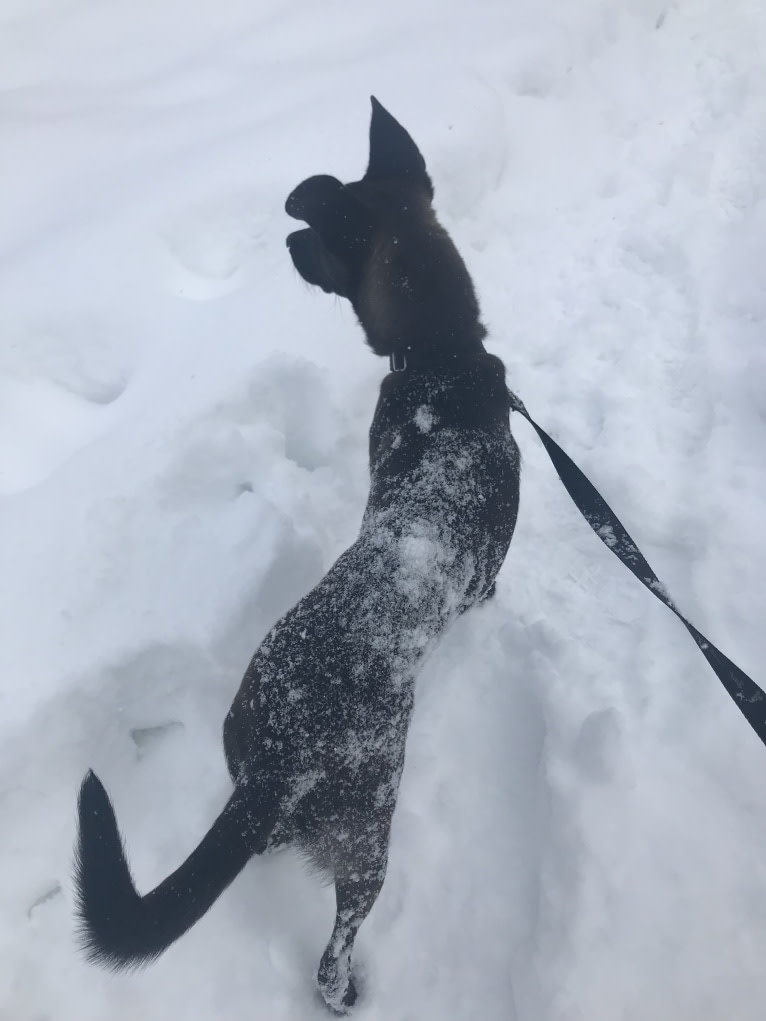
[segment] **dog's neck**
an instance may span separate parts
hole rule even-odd
[[[419,345],[399,345],[389,356],[389,368],[392,373],[399,374],[415,371],[421,373],[443,373],[451,370],[462,371],[478,358],[487,353],[482,342],[478,341],[469,346],[451,347],[444,349],[424,348]]]

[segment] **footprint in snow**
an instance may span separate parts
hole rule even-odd
[[[171,734],[184,730],[183,724],[177,720],[170,720],[165,722],[149,726],[130,728],[130,736],[138,751],[137,758],[141,758],[159,742],[163,740]]]
[[[264,242],[263,220],[253,212],[252,203],[244,198],[239,201],[216,201],[190,208],[159,229],[156,248],[159,278],[164,288],[177,297],[192,301],[207,301],[222,297],[238,289],[246,279],[255,252]]]
[[[343,451],[339,447],[339,437],[344,437],[346,425],[328,389],[328,383],[322,371],[308,361],[278,357],[257,365],[255,378],[245,392],[198,421],[184,440],[164,488],[168,502],[175,505],[235,500],[248,493],[268,495],[273,489],[275,478],[283,478],[282,467],[287,462],[294,482],[300,476],[343,460]]]
[[[39,908],[52,901],[61,897],[63,892],[62,887],[59,882],[52,882],[32,903],[27,910],[27,918],[32,919]]]
[[[607,783],[614,778],[620,766],[622,743],[622,728],[620,715],[613,707],[591,712],[582,723],[573,748],[573,760],[583,777],[595,784]]]
[[[98,436],[107,425],[109,407],[123,390],[113,391],[90,399],[46,378],[10,378],[0,381],[0,493],[20,492],[42,482],[78,451]]]

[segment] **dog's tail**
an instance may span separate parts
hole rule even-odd
[[[98,777],[91,770],[83,781],[78,802],[79,832],[75,858],[75,886],[81,945],[90,960],[116,970],[139,967],[153,960],[200,919],[243,868],[254,853],[264,850],[276,810],[261,814],[245,791],[238,787],[199,845],[179,868],[149,893],[141,897],[134,886],[111,802]]]

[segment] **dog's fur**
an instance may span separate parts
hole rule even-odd
[[[510,543],[518,508],[518,452],[509,430],[509,401],[501,360],[485,352],[477,299],[464,263],[432,210],[433,189],[421,154],[407,132],[373,99],[369,165],[363,180],[345,185],[328,175],[308,178],[288,196],[286,212],[309,225],[287,238],[292,260],[306,281],[350,300],[374,353],[392,357],[393,370],[383,381],[370,433],[371,488],[359,536],[316,587],[273,627],[254,655],[224,724],[224,748],[235,791],[199,846],[175,872],[142,898],[135,890],[109,798],[93,772],[87,775],[80,791],[75,881],[83,945],[91,958],[114,968],[136,966],[156,958],[206,912],[253,855],[285,842],[298,845],[334,877],[337,905],[335,928],[319,965],[318,986],[329,1007],[342,1013],[357,999],[349,962],[356,933],[381,891],[413,700],[414,680],[425,656],[455,616],[490,595]]]

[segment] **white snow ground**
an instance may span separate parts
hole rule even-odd
[[[609,498],[684,612],[763,685],[766,476],[766,6],[744,0],[493,0],[349,3],[272,0],[0,0],[0,1018],[4,1021],[319,1021],[328,1017],[313,992],[313,976],[332,923],[333,899],[290,852],[252,863],[197,927],[145,973],[114,976],[82,963],[73,946],[70,872],[76,790],[86,767],[96,767],[113,796],[139,885],[146,890],[180,862],[217,814],[228,789],[219,728],[249,655],[269,625],[320,576],[356,532],[366,493],[366,433],[384,365],[366,351],[349,308],[301,284],[285,251],[284,197],[304,176],[325,171],[352,180],[363,172],[371,91],[410,129],[425,154],[437,188],[437,208],[473,270],[494,350],[506,360],[511,384]],[[462,619],[422,674],[384,891],[358,942],[363,1021],[763,1021],[766,989],[766,754],[680,625],[600,545],[573,508],[528,425],[513,422],[525,457],[521,518],[495,603]]]

